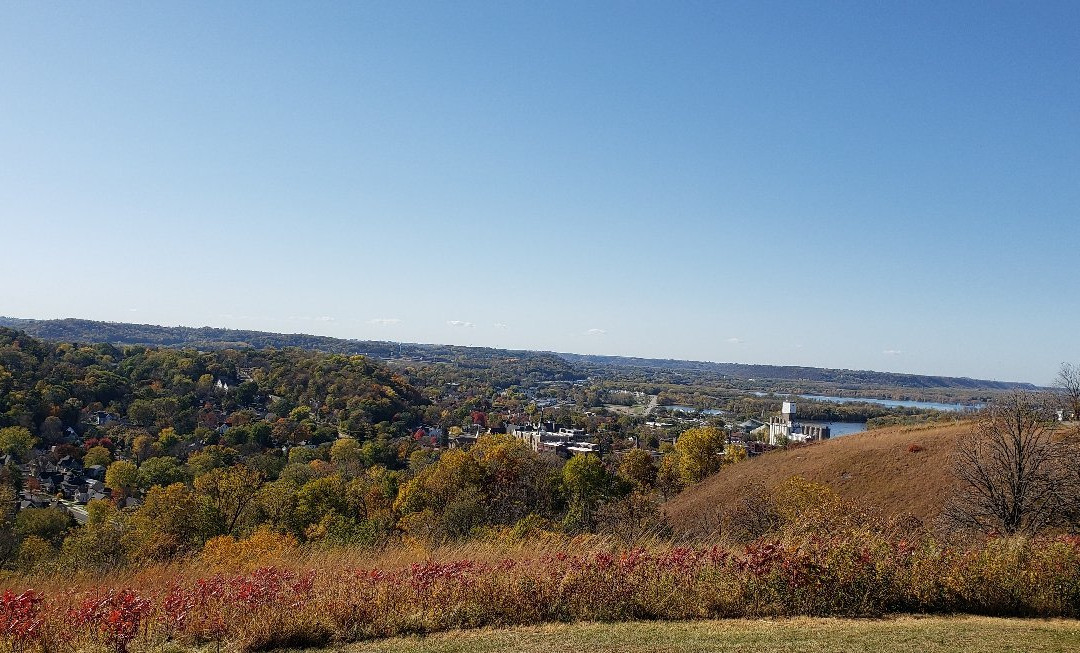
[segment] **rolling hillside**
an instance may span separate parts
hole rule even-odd
[[[769,489],[796,475],[828,485],[843,496],[876,506],[891,515],[910,513],[925,521],[934,520],[952,489],[953,480],[949,472],[949,457],[958,439],[970,429],[968,422],[961,422],[937,427],[892,427],[846,436],[822,443],[768,454],[727,468],[677,496],[665,505],[665,511],[676,532],[692,533],[701,526],[701,516],[728,504],[757,482]],[[922,451],[908,451],[912,444],[922,446]]]

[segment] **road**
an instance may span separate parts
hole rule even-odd
[[[85,506],[66,500],[60,500],[60,502],[68,511],[79,525],[85,525],[87,522],[89,517],[87,512]]]

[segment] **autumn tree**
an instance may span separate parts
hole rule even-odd
[[[1002,534],[1035,534],[1047,527],[1061,522],[1064,516],[1062,491],[1064,474],[1061,446],[1053,442],[1049,411],[1045,397],[1017,391],[986,406],[968,435],[959,443],[953,458],[953,469],[960,486],[957,494],[947,503],[944,516],[947,525],[953,529]]]
[[[423,539],[464,536],[484,521],[484,469],[476,458],[468,451],[460,449],[449,449],[442,454],[436,463],[425,468],[417,476],[400,486],[394,504],[395,511],[402,515],[401,525],[410,535]]]
[[[351,465],[353,466],[361,460],[362,456],[361,445],[356,439],[351,438],[340,438],[334,441],[330,449],[330,460],[339,465],[346,466]]]
[[[318,524],[328,517],[346,514],[348,507],[346,496],[346,484],[340,475],[334,475],[312,479],[301,487],[296,497],[293,527],[295,531],[306,536],[311,536],[313,532],[311,527]]]
[[[128,461],[115,461],[107,467],[105,477],[105,485],[113,491],[128,494],[137,486],[139,477],[137,465]]]
[[[563,467],[562,474],[563,483],[567,493],[569,504],[565,522],[570,529],[590,529],[594,523],[596,510],[602,500],[611,495],[612,479],[601,461],[594,455],[578,454],[569,459]]]
[[[176,483],[166,487],[154,486],[146,494],[144,502],[132,518],[132,530],[124,538],[125,547],[135,560],[156,560],[195,550],[206,539],[213,534],[213,527],[206,505],[194,491],[183,483]]]
[[[195,479],[194,484],[196,492],[205,498],[220,522],[222,534],[231,535],[249,512],[264,480],[262,473],[239,463],[227,468],[216,468]]]
[[[234,449],[217,445],[211,445],[188,457],[187,463],[193,477],[202,476],[213,469],[231,466],[236,462],[238,452]]]
[[[16,552],[17,546],[15,527],[16,516],[19,506],[18,496],[13,486],[7,483],[0,483],[0,562],[10,560]]]
[[[63,540],[65,533],[76,524],[70,514],[61,508],[50,507],[46,508],[29,508],[20,510],[16,516],[14,524],[15,535],[21,540],[35,536],[47,541],[54,546],[59,546]]]
[[[96,570],[103,571],[116,568],[122,565],[126,558],[122,540],[129,530],[127,515],[105,500],[92,500],[86,506],[88,517],[87,523],[82,527],[69,530],[61,548],[61,559],[66,565],[83,570]]]
[[[168,453],[178,449],[181,444],[180,438],[173,428],[163,428],[159,433],[155,449]]]
[[[532,512],[544,515],[550,514],[555,500],[553,493],[559,470],[556,463],[533,452],[525,443],[509,435],[486,435],[478,440],[470,452],[479,464],[484,476],[483,486],[486,518],[489,522],[508,525],[516,522]]]
[[[56,563],[57,553],[57,548],[44,538],[36,535],[31,535],[22,539],[19,544],[16,559],[16,567],[25,573],[41,572]]]
[[[673,450],[661,458],[657,471],[656,486],[662,495],[666,497],[670,497],[676,494],[682,489],[683,485],[679,473],[678,456]]]
[[[380,465],[366,469],[362,475],[352,480],[347,487],[346,498],[351,512],[376,526],[379,530],[388,532],[393,525],[393,503],[398,491],[401,473],[388,470]]]
[[[149,425],[153,423],[155,416],[155,412],[150,401],[143,399],[139,399],[134,401],[129,405],[127,413],[128,418],[133,424],[142,425]]]
[[[399,483],[393,508],[400,516],[399,527],[413,538],[426,541],[467,536],[477,527],[492,524],[512,525],[533,512],[554,517],[560,502],[558,461],[537,454],[515,438],[504,435],[484,435],[469,450],[451,449],[434,458],[417,451],[409,457],[411,477],[407,482]]]
[[[729,444],[724,447],[723,462],[726,465],[741,462],[747,459],[748,455],[747,449],[743,446],[733,444]]]
[[[147,459],[139,466],[138,477],[138,484],[140,488],[147,489],[154,486],[166,486],[187,480],[187,473],[177,459],[169,456],[160,456]]]
[[[10,427],[0,428],[0,452],[10,455],[21,461],[25,459],[37,441],[26,427],[18,426],[12,426]]]
[[[83,463],[85,467],[98,466],[107,467],[112,461],[112,454],[105,446],[97,445],[90,448],[83,457]]]
[[[675,444],[676,462],[678,474],[682,483],[688,485],[699,482],[719,469],[722,463],[720,455],[723,450],[725,439],[724,433],[720,428],[706,426],[690,429],[682,433],[678,438]]]
[[[642,449],[633,449],[624,454],[618,468],[618,475],[627,481],[642,489],[652,488],[656,481],[658,469],[651,453]]]
[[[141,464],[144,461],[155,456],[160,449],[152,439],[146,433],[142,433],[135,436],[132,441],[131,449],[137,463]]]
[[[278,531],[285,531],[294,530],[297,493],[300,485],[284,474],[275,481],[263,484],[254,498],[251,508],[253,521],[266,525]]]

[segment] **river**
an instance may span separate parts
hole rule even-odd
[[[909,400],[895,400],[853,397],[846,397],[811,395],[799,395],[800,398],[841,404],[848,403],[870,403],[890,407],[906,407],[930,409],[947,412],[969,412],[976,411],[981,408],[983,404],[965,404],[930,402]],[[768,396],[763,393],[754,393],[760,396]]]
[[[803,422],[804,424],[813,425],[824,425],[830,427],[830,437],[834,438],[855,433],[863,432],[867,430],[867,422],[818,422]]]
[[[830,428],[831,437],[836,437],[866,431],[867,423],[863,422],[808,421],[803,423],[810,425],[824,425]],[[700,410],[690,406],[676,405],[661,406],[671,411],[687,413],[700,413],[703,415],[722,415],[726,412],[718,409],[710,409]],[[808,398],[818,398],[816,397],[805,397]]]

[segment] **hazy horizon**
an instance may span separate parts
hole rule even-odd
[[[186,3],[173,5],[116,2],[105,4],[7,3],[0,11],[0,113],[2,237],[0,314],[306,333],[336,337],[691,360],[872,370],[1050,384],[1062,362],[1080,362],[1080,308],[1066,283],[1080,277],[1076,215],[1080,197],[1080,3],[893,3],[549,3]]]

